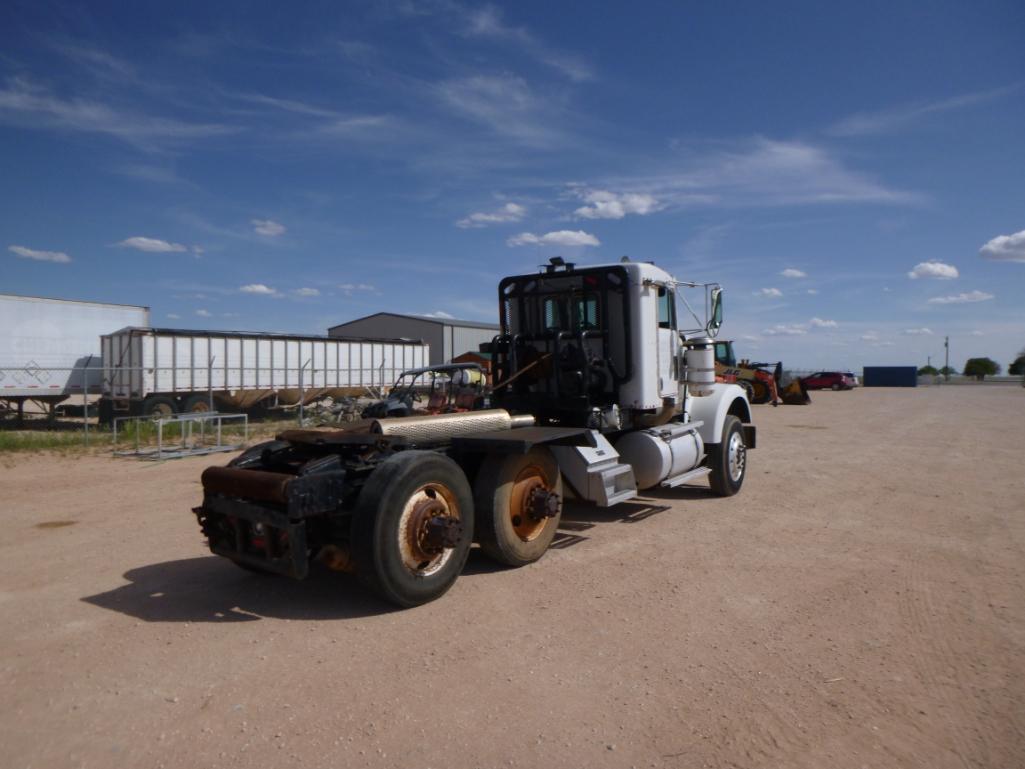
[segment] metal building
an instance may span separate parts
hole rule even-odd
[[[357,337],[375,339],[409,339],[422,340],[430,346],[430,365],[450,362],[452,358],[468,351],[477,351],[481,342],[490,342],[499,332],[499,324],[443,318],[437,318],[381,312],[331,327],[328,331],[330,337]]]

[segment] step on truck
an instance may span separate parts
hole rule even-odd
[[[717,284],[682,283],[651,263],[629,262],[579,268],[556,257],[538,273],[507,277],[499,283],[500,332],[488,346],[493,362],[492,408],[470,412],[361,420],[341,430],[291,430],[244,452],[224,467],[210,467],[202,474],[203,502],[194,511],[211,550],[248,570],[306,578],[314,561],[353,574],[385,600],[407,608],[443,595],[459,576],[474,541],[490,558],[513,567],[539,560],[555,538],[565,500],[578,500],[608,507],[633,499],[641,490],[673,487],[707,478],[713,493],[727,497],[741,490],[756,435],[746,394],[738,385],[715,382],[713,339],[722,322],[723,292]],[[685,294],[701,296],[702,312],[695,312]]]

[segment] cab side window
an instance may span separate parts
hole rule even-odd
[[[658,322],[660,328],[671,329],[676,329],[675,298],[673,291],[664,286],[658,287]]]

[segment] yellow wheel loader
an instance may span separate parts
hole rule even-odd
[[[771,403],[775,406],[782,402],[789,405],[807,405],[811,402],[806,389],[798,378],[781,390],[782,362],[770,363],[751,362],[745,358],[737,362],[732,341],[715,341],[715,371],[717,381],[739,384],[746,392],[750,403],[756,404]]]

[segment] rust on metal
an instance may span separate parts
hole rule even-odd
[[[202,475],[202,484],[205,492],[254,500],[273,502],[287,504],[287,486],[295,477],[288,474],[223,467],[206,468]]]
[[[527,542],[534,540],[541,534],[548,522],[558,511],[559,497],[550,490],[544,469],[537,465],[532,464],[523,468],[514,480],[510,497],[509,514],[514,532],[522,541]]]
[[[354,560],[348,547],[334,544],[330,544],[322,548],[318,554],[318,559],[328,568],[332,570],[350,574],[356,572],[356,565]]]
[[[354,433],[369,433],[371,427],[375,420],[369,419],[362,419],[347,424],[344,428],[320,429],[294,429],[284,431],[276,435],[276,439],[293,443],[320,445],[328,445],[343,439]]]

